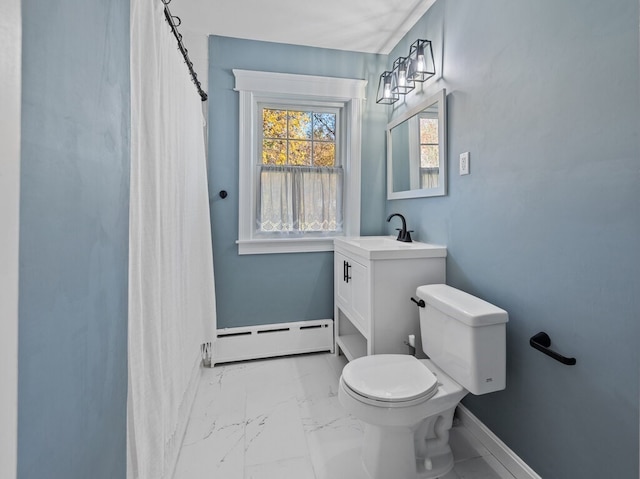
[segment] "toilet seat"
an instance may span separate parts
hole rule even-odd
[[[368,399],[367,403],[372,402],[389,407],[408,406],[425,401],[435,395],[438,390],[439,384],[434,374],[420,361],[413,356],[394,354],[382,354],[362,357],[350,362],[344,367],[342,375],[343,383],[350,392],[363,398]]]

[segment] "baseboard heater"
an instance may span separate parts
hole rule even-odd
[[[305,353],[326,351],[333,352],[334,344],[334,328],[332,319],[326,319],[254,326],[221,329],[217,330],[217,340],[214,347],[214,355],[213,359],[216,364],[221,363]]]

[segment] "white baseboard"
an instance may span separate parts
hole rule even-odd
[[[463,405],[459,403],[456,414],[462,425],[477,438],[487,450],[517,479],[541,479],[541,477],[532,469],[514,452],[503,442]]]
[[[333,332],[334,328],[332,319],[285,323],[222,329],[217,330],[217,339],[214,345],[213,361],[215,364],[229,362],[288,355],[324,351],[333,352],[334,344]]]

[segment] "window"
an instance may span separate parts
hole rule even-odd
[[[235,90],[240,92],[239,171],[239,254],[249,254],[318,251],[332,251],[334,236],[359,235],[360,211],[360,168],[361,108],[366,81],[347,79],[238,70],[233,70],[236,80]]]
[[[439,180],[439,165],[438,122],[437,114],[427,112],[419,115],[419,137],[420,159],[420,188],[437,188]]]
[[[343,171],[337,154],[339,150],[336,146],[339,141],[339,111],[293,109],[286,106],[260,106],[262,124],[260,130],[262,137],[259,159],[259,181],[257,195],[259,204],[256,217],[256,232],[262,234],[340,233],[343,227],[342,206]]]
[[[409,148],[408,152],[409,160],[409,176],[410,190],[438,188],[441,182],[439,159],[439,134],[438,127],[439,121],[437,112],[429,108],[410,118],[407,123],[408,128]]]

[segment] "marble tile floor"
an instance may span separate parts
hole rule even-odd
[[[234,363],[204,369],[173,479],[367,479],[360,462],[360,446],[364,425],[343,411],[337,396],[338,380],[346,359],[325,353]],[[513,479],[512,475],[461,425],[451,429],[450,441],[456,462],[454,469],[441,479]]]

